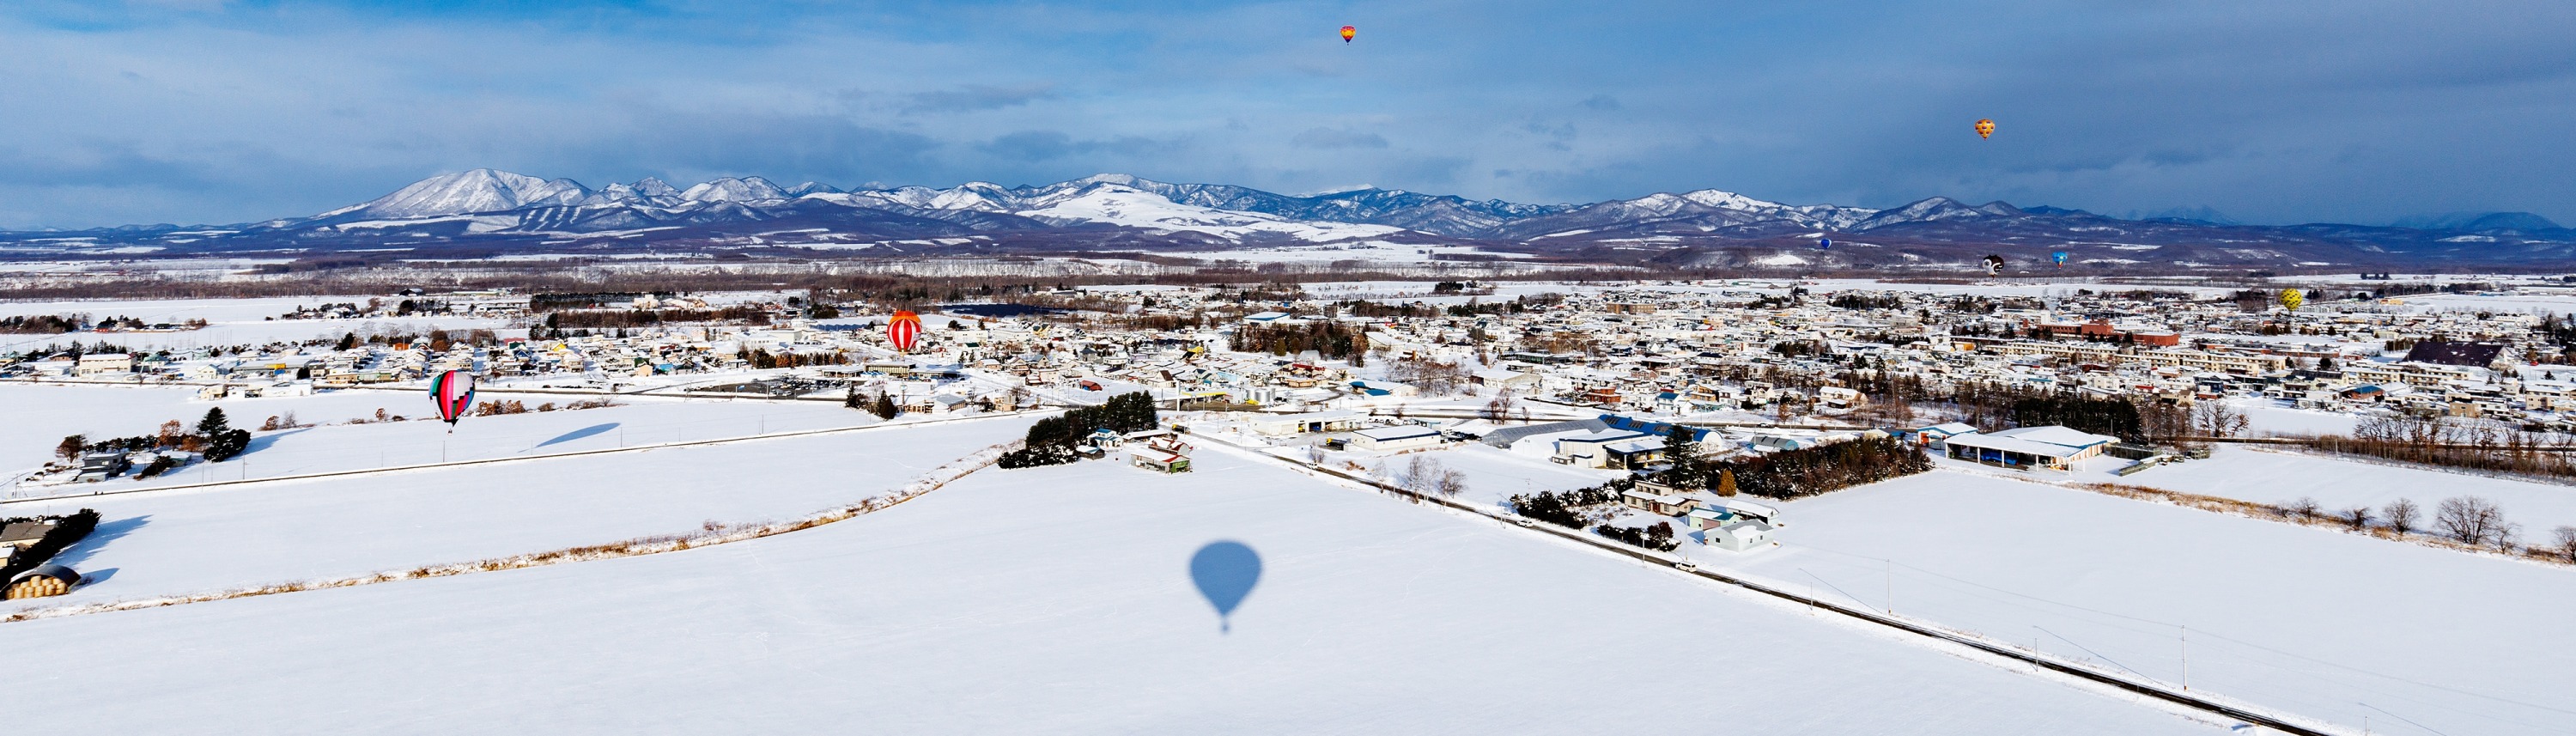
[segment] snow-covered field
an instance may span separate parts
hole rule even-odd
[[[1163,477],[1108,463],[1023,471],[986,471],[893,510],[786,536],[654,556],[7,624],[14,657],[47,663],[43,677],[11,678],[13,701],[80,702],[114,692],[115,708],[21,708],[12,721],[23,731],[168,732],[248,725],[275,733],[483,730],[505,717],[512,731],[554,733],[866,731],[892,733],[1595,733],[1706,728],[1758,733],[2056,734],[2210,733],[2218,726],[2100,692],[1976,661],[1654,568],[1541,540],[1529,532],[1324,485],[1303,476],[1210,452],[1196,474]],[[1258,583],[1225,628],[1191,582],[1193,552],[1222,539],[1246,544],[1260,556]],[[621,471],[623,477],[658,474],[686,455],[675,453]]]
[[[1784,546],[1748,556],[1686,545],[1703,563],[1978,634],[2179,684],[2187,674],[2191,688],[2358,727],[2368,718],[2376,733],[2404,733],[2402,717],[2438,734],[2556,734],[2576,725],[2576,693],[2563,685],[2576,662],[2576,631],[2565,614],[2576,601],[2576,568],[2496,558],[1946,470],[1784,504]]]
[[[199,464],[159,478],[138,481],[128,477],[75,486],[18,486],[4,492],[10,497],[140,488],[154,486],[576,451],[870,424],[876,417],[835,403],[615,397],[622,405],[603,408],[464,418],[452,434],[444,423],[422,419],[432,408],[424,397],[412,391],[344,390],[306,396],[198,401],[192,388],[15,385],[0,387],[0,402],[23,419],[0,426],[0,460],[7,471],[31,470],[43,463],[63,436],[81,432],[93,440],[152,434],[163,421],[177,420],[192,428],[210,407],[223,407],[234,428],[255,429],[269,417],[291,412],[314,427],[255,433],[250,450],[234,461]],[[569,395],[481,393],[477,402],[518,401],[528,407],[599,398]],[[371,417],[379,407],[415,421],[347,425],[336,422]]]
[[[267,320],[303,308],[328,303],[367,303],[369,296],[318,296],[229,299],[138,300],[85,300],[0,302],[0,317],[87,313],[95,319],[123,316],[154,323],[179,323],[196,318],[208,321],[208,328],[168,332],[75,333],[52,335],[0,335],[0,352],[77,341],[87,344],[105,343],[135,350],[180,349],[213,346],[260,345],[275,341],[294,342],[353,333],[365,335],[383,332],[418,333],[434,328],[458,331],[487,328],[507,336],[524,335],[524,329],[513,331],[506,320],[454,316],[320,320]]]
[[[2314,498],[2328,511],[2363,506],[2379,509],[2400,498],[2411,499],[2429,515],[2441,500],[2456,496],[2481,496],[2499,504],[2509,521],[2522,525],[2525,540],[2545,542],[2552,527],[2576,524],[2576,487],[2550,483],[2240,446],[2219,446],[2211,458],[2163,466],[2115,480],[2120,483],[2276,504],[2303,497]]]
[[[101,530],[60,560],[100,580],[61,598],[9,601],[8,609],[198,593],[244,586],[357,575],[694,531],[707,521],[733,523],[781,520],[877,495],[958,457],[1019,434],[1028,419],[1000,417],[987,420],[498,464],[8,505],[0,514],[65,513],[87,506],[102,513]]]

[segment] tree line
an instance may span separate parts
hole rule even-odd
[[[210,462],[220,462],[239,455],[246,450],[250,440],[250,431],[232,428],[225,413],[218,407],[209,409],[192,431],[185,431],[178,419],[165,422],[155,434],[92,441],[84,435],[75,434],[63,438],[54,451],[55,456],[67,462],[77,463],[84,454],[94,452],[114,452],[127,453],[151,450],[175,450],[198,453]]]
[[[1296,355],[1312,351],[1327,359],[1344,359],[1365,360],[1361,357],[1369,348],[1368,340],[1362,328],[1337,322],[1317,320],[1297,325],[1245,325],[1234,333],[1229,347],[1238,352],[1267,353],[1283,356]]]
[[[1076,447],[1096,431],[1102,429],[1123,433],[1151,430],[1159,426],[1158,408],[1149,394],[1140,391],[1119,394],[1100,406],[1073,408],[1057,416],[1040,419],[1027,430],[1022,447],[1003,454],[996,463],[1002,468],[1019,468],[1070,463],[1077,459]]]

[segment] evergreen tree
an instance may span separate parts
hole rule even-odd
[[[849,386],[845,397],[844,404],[845,408],[859,409],[863,408],[859,401],[855,385]]]
[[[210,441],[230,431],[228,420],[220,406],[210,409],[196,426],[196,434]]]
[[[1722,497],[1732,497],[1738,494],[1734,473],[1731,468],[1721,469],[1718,476],[1714,490],[1716,494]]]
[[[880,393],[873,404],[872,412],[883,419],[892,419],[900,414],[900,410],[890,397]]]
[[[1667,456],[1671,459],[1671,482],[1677,486],[1694,486],[1701,475],[1697,442],[1697,433],[1691,428],[1675,423],[1668,432],[1665,443]]]

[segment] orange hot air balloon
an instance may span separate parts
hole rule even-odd
[[[1994,122],[1990,119],[1980,119],[1974,125],[1974,129],[1982,139],[1988,139],[1994,131],[1996,126]]]
[[[1346,44],[1352,41],[1356,34],[1356,30],[1355,26],[1345,25],[1339,31],[1341,37],[1345,40]]]

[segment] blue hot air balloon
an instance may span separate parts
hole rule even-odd
[[[2052,252],[2052,258],[2055,264],[2062,267],[2066,262],[2069,256],[2068,252],[2062,251]]]
[[[1239,542],[1227,540],[1207,544],[1194,554],[1189,563],[1189,570],[1196,587],[1220,615],[1221,631],[1230,631],[1230,615],[1250,593],[1259,580],[1262,566],[1258,555],[1249,547]]]
[[[1833,242],[1830,238],[1820,238],[1818,242],[1820,250],[1829,250]]]

